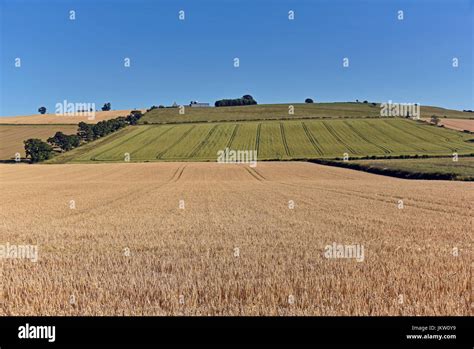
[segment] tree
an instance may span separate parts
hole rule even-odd
[[[84,122],[80,122],[78,125],[78,129],[77,133],[78,137],[79,137],[86,142],[91,141],[94,139],[94,133],[91,125]]]
[[[369,102],[366,100],[364,100],[363,103],[366,104]]]
[[[314,103],[313,99],[309,98],[306,98],[305,101],[305,103]]]
[[[26,154],[26,157],[30,157],[32,163],[36,163],[41,161],[46,160],[52,157],[53,149],[50,145],[43,141],[39,139],[29,139],[24,142],[24,146]]]
[[[44,114],[45,114],[47,110],[46,107],[43,106],[39,108],[38,111],[39,113]]]
[[[439,117],[436,115],[432,115],[431,118],[431,123],[434,123],[432,124],[438,125],[440,121]]]
[[[105,103],[103,107],[101,108],[103,112],[104,111],[110,111],[111,109],[111,103]]]
[[[47,142],[54,146],[56,146],[60,148],[60,149],[64,151],[68,151],[80,145],[80,140],[79,136],[75,135],[66,135],[63,133],[58,131],[53,137],[48,138]]]

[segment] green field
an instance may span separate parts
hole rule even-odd
[[[474,154],[474,143],[469,141],[474,136],[400,118],[392,119],[348,119],[248,122],[204,123],[173,125],[148,125],[129,127],[104,138],[56,157],[48,162],[109,162],[124,161],[126,154],[130,154],[130,161],[216,161],[218,151],[227,147],[234,150],[257,150],[259,160],[274,160],[332,158],[342,158],[346,152],[350,157],[376,156],[380,157],[406,155],[450,155],[455,151],[461,154]]]
[[[146,113],[144,117],[140,120],[141,124],[183,123],[190,122],[246,121],[255,120],[274,120],[312,118],[376,118],[380,117],[380,104],[375,105],[362,103],[339,102],[341,103],[316,103],[312,104],[298,103],[291,104],[294,108],[294,113],[290,115],[289,110],[290,104],[274,104],[230,107],[208,108],[193,108],[185,106],[184,114],[179,114],[179,108],[171,108],[155,109]],[[429,118],[433,115],[450,118],[474,118],[474,114],[460,111],[428,106],[421,106],[421,117],[425,118]]]
[[[441,158],[411,159],[394,159],[372,160],[352,160],[348,163],[354,163],[363,166],[363,169],[367,170],[378,169],[384,171],[401,171],[414,174],[441,175],[449,175],[452,179],[463,180],[474,180],[474,157],[459,157],[457,161],[453,161],[452,157],[445,157]]]

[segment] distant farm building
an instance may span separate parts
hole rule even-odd
[[[209,103],[203,103],[196,101],[191,101],[189,105],[191,106],[189,107],[208,107],[210,106]]]

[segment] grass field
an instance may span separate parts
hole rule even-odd
[[[238,121],[261,120],[289,119],[312,118],[347,118],[380,117],[380,105],[372,106],[371,104],[357,103],[316,103],[312,104],[298,103],[294,103],[294,114],[289,114],[289,104],[275,104],[248,106],[209,108],[197,108],[185,107],[185,111],[184,115],[179,114],[179,108],[173,108],[155,109],[145,114],[139,123],[172,123],[195,122]],[[421,117],[429,118],[433,115],[438,115],[439,117],[458,118],[474,118],[473,113],[466,113],[459,111],[446,109],[437,107],[421,106]]]
[[[29,138],[38,138],[44,140],[54,135],[58,130],[67,134],[75,134],[77,130],[77,126],[73,125],[17,125],[0,125],[0,160],[5,160],[14,159],[17,152],[23,157],[25,156],[24,145],[23,141]]]
[[[211,123],[172,125],[147,125],[128,128],[87,148],[79,148],[49,161],[55,163],[67,162],[114,161],[124,161],[126,154],[130,154],[130,161],[216,161],[217,151],[227,148],[238,150],[257,150],[259,160],[277,160],[343,157],[345,152],[352,157],[374,156],[420,155],[451,155],[455,150],[460,154],[474,153],[474,143],[468,141],[474,136],[399,118],[395,119],[360,119],[326,120],[274,121],[237,123]]]
[[[306,163],[280,162],[264,162],[254,169],[243,166],[212,163],[72,164],[43,166],[19,165],[0,165],[0,209],[2,240],[18,244],[38,244],[38,263],[23,259],[1,259],[0,315],[358,315],[469,315],[471,278],[471,214],[469,206],[473,200],[474,184],[465,182],[411,181],[374,175],[363,172]],[[325,246],[335,243],[364,245],[364,259],[360,263],[353,259],[328,259],[324,257]],[[404,209],[398,209],[399,200],[404,200]],[[75,200],[75,209],[70,208],[70,200]],[[179,208],[179,200],[184,200],[184,209]],[[289,200],[294,202],[294,208],[290,210]]]
[[[398,159],[376,160],[359,160],[349,161],[352,163],[358,164],[369,169],[373,168],[385,170],[402,171],[414,173],[429,174],[440,174],[451,175],[453,179],[462,180],[474,180],[474,157],[459,157],[457,161],[453,161],[453,158],[439,158],[417,159]]]

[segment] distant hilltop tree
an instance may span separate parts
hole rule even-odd
[[[314,103],[313,99],[309,98],[306,98],[305,101],[305,103],[310,103],[308,104],[313,103]]]
[[[245,95],[241,97],[243,98],[231,99],[225,99],[219,100],[215,102],[215,107],[235,106],[252,105],[256,105],[257,103],[254,98],[250,95]]]
[[[101,111],[110,111],[111,109],[111,103],[107,102],[109,103],[105,103],[104,105],[101,109],[103,110]]]
[[[148,112],[155,109],[158,109],[158,107],[154,105],[153,105],[148,109],[145,111]]]
[[[38,111],[40,114],[45,114],[47,110],[46,107],[43,106],[39,108]]]

